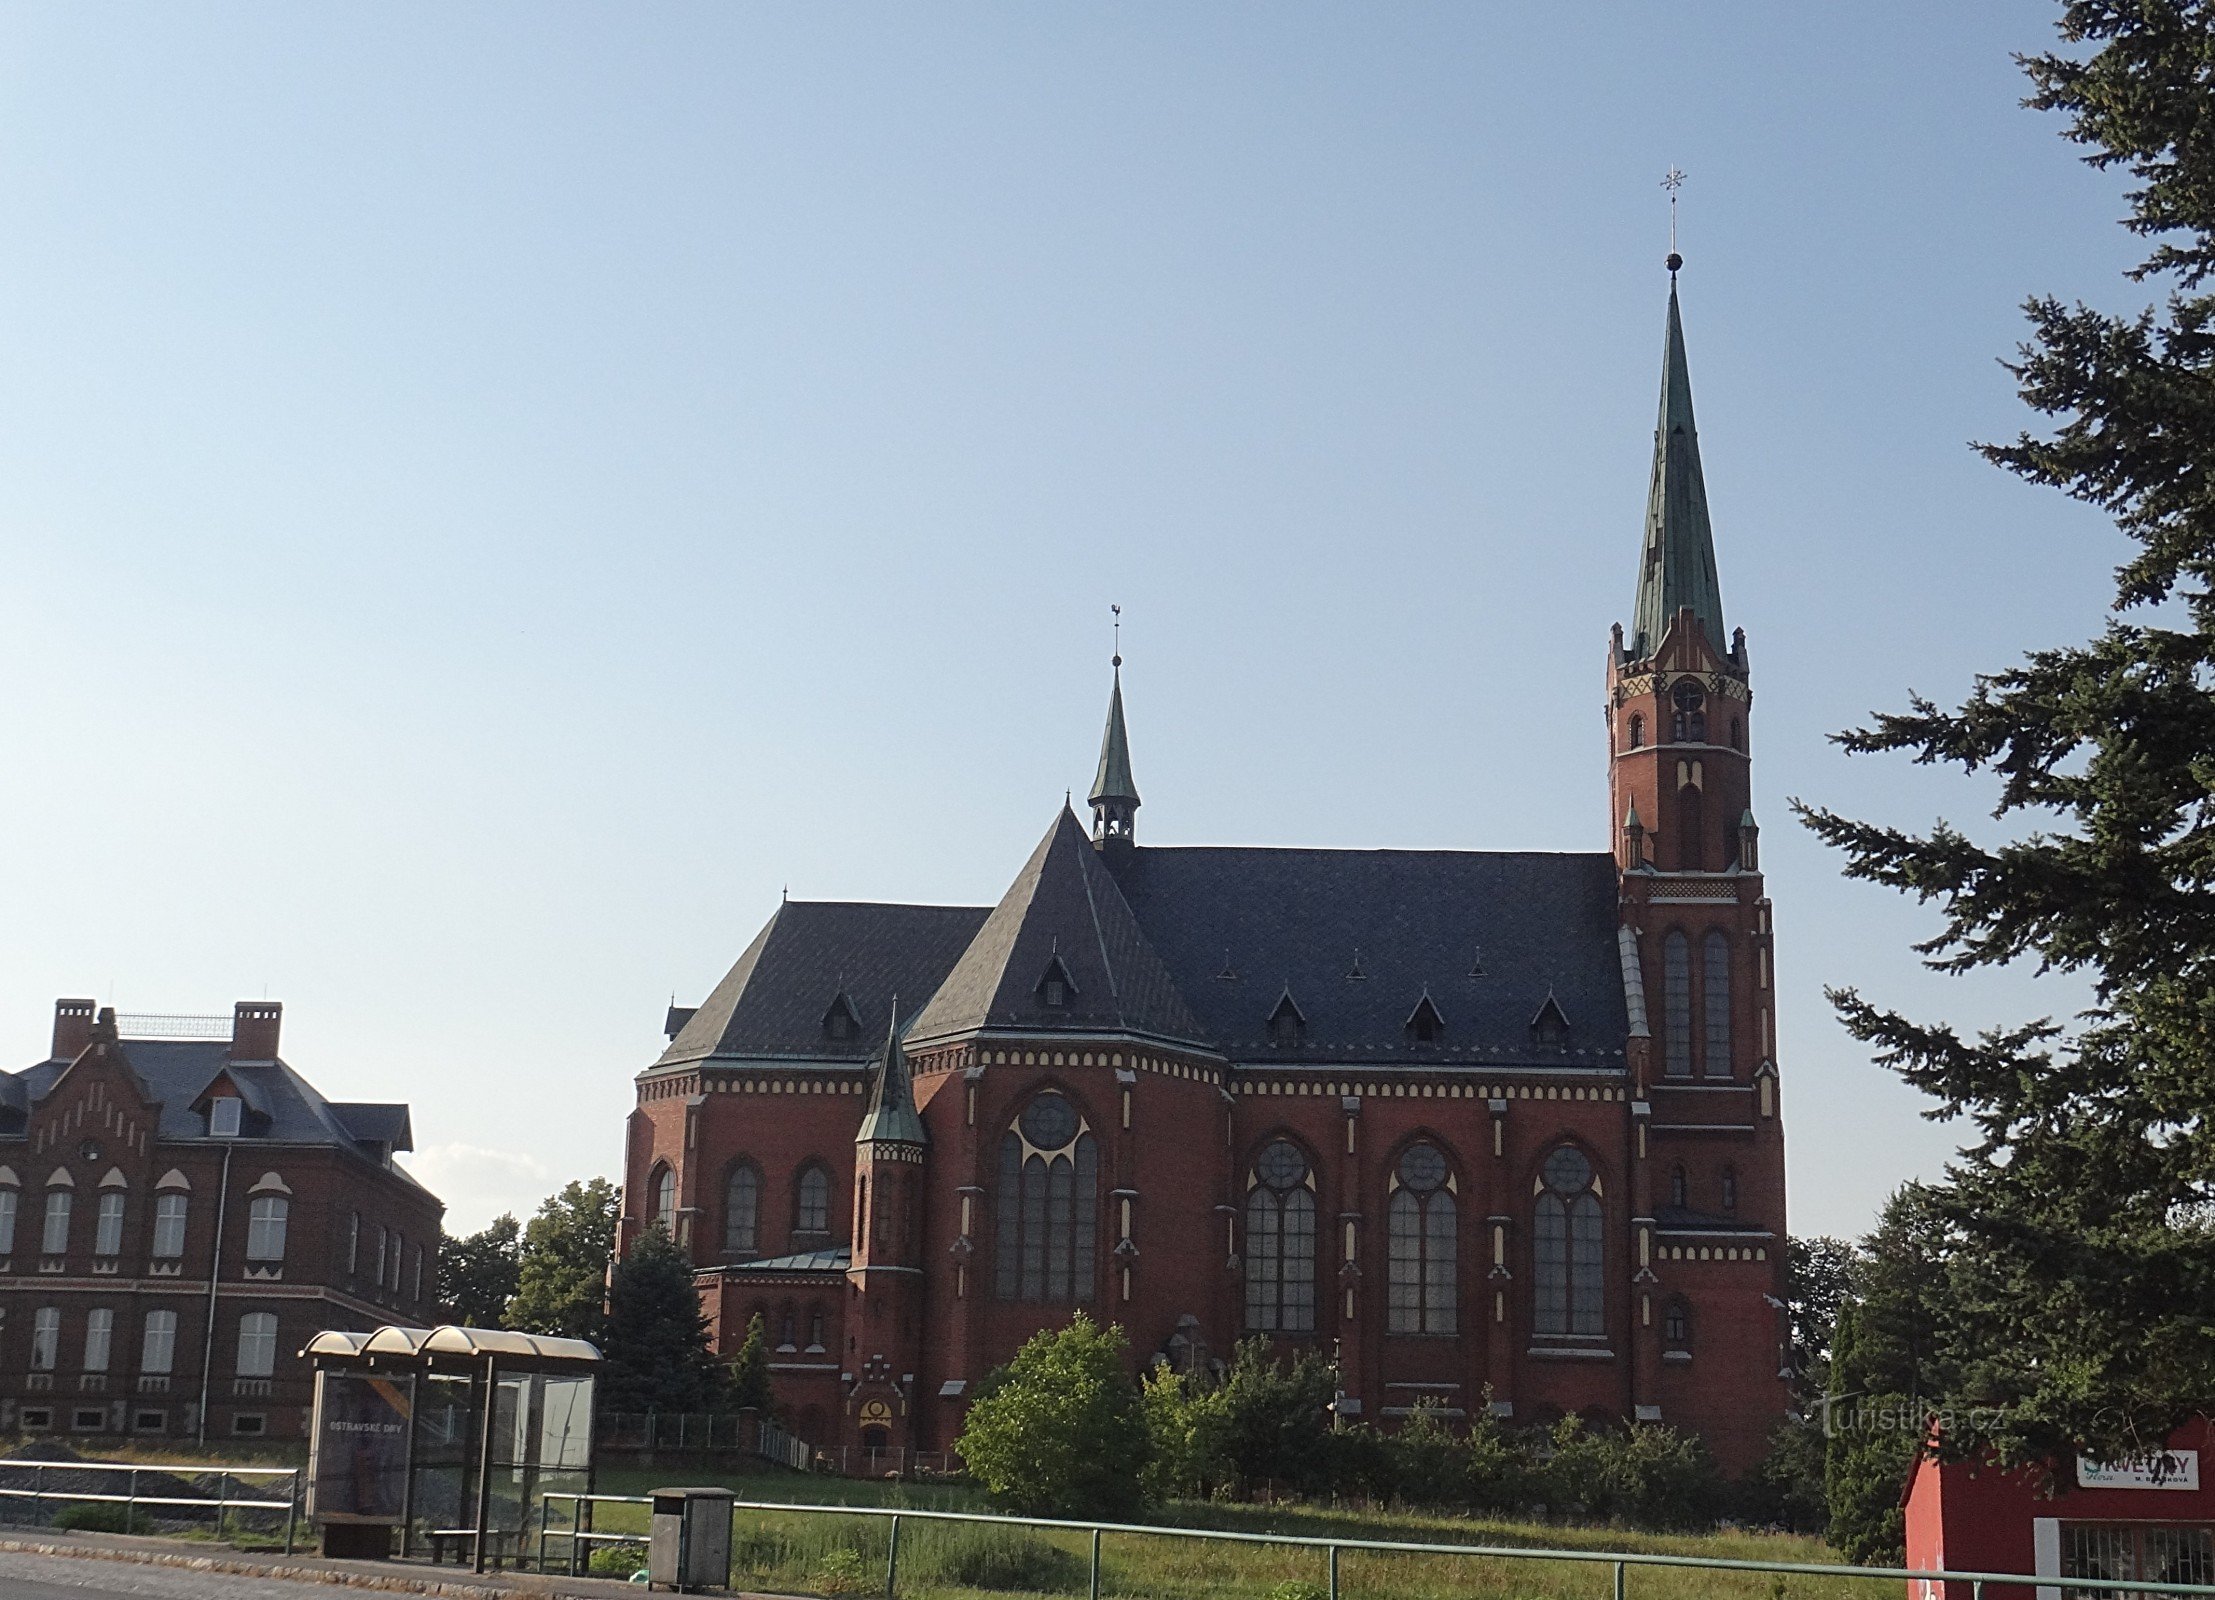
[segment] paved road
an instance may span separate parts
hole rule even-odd
[[[0,1551],[0,1600],[105,1600],[109,1597],[129,1597],[133,1600],[339,1600],[358,1591],[324,1585],[128,1563]]]

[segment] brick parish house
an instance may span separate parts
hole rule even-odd
[[[239,1001],[231,1017],[123,1017],[83,999],[57,1001],[50,1058],[0,1079],[0,1429],[204,1438],[305,1436],[313,1376],[297,1352],[319,1330],[428,1320],[443,1206],[391,1159],[412,1146],[407,1106],[330,1102],[279,1057],[280,1003]]]
[[[797,1430],[817,1447],[945,1448],[979,1382],[1031,1335],[1083,1310],[1126,1327],[1136,1361],[1213,1362],[1250,1334],[1337,1358],[1348,1414],[1388,1425],[1422,1401],[1460,1418],[1482,1407],[1513,1422],[1656,1420],[1696,1430],[1734,1473],[1758,1461],[1786,1402],[1784,1146],[1773,1012],[1772,926],[1751,806],[1751,677],[1745,637],[1725,628],[1672,259],[1660,408],[1631,624],[1608,641],[1600,701],[1609,748],[1608,825],[1589,854],[1143,846],[1118,659],[1088,828],[1064,807],[996,905],[782,904],[704,1004],[671,1012],[669,1048],[640,1076],[627,1139],[623,1244],[658,1223],[691,1254],[703,1303],[726,1353],[758,1311],[771,1329],[774,1381]]]

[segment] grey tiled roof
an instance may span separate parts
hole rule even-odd
[[[118,1051],[137,1076],[148,1099],[160,1105],[157,1137],[164,1141],[207,1141],[206,1122],[192,1108],[219,1073],[227,1073],[248,1108],[241,1143],[260,1141],[331,1146],[357,1151],[364,1137],[391,1143],[385,1132],[359,1132],[358,1117],[367,1112],[377,1128],[406,1127],[406,1106],[334,1105],[283,1061],[238,1062],[226,1060],[230,1046],[224,1040],[126,1039],[106,1047]],[[26,1112],[52,1089],[70,1063],[52,1058],[15,1073],[0,1073],[0,1107],[19,1105]],[[23,1115],[0,1115],[0,1142],[24,1137]]]
[[[667,1048],[657,1065],[720,1057],[794,1057],[859,1064],[871,1060],[888,1030],[894,997],[909,1015],[938,987],[988,915],[984,908],[833,902],[789,902],[781,906]],[[850,1039],[827,1038],[823,1019],[842,990],[856,1013],[858,1025]]]
[[[1620,1066],[1628,1024],[1615,931],[1619,920],[1614,862],[1605,854],[1140,847],[1114,862],[1115,875],[1139,921],[1223,1052],[1239,1061],[1444,1062]],[[1563,1050],[1537,1047],[1531,1025],[1551,994],[1570,1026]],[[1267,1019],[1288,989],[1304,1021],[1298,1044],[1271,1042]],[[1408,1039],[1407,1022],[1426,993],[1445,1023],[1437,1043],[1417,1046]]]
[[[1073,813],[1065,806],[945,982],[907,1032],[913,1042],[984,1028],[1127,1033],[1205,1045],[1210,1035],[1142,930],[1129,905]],[[1047,1005],[1042,984],[1057,963],[1068,984],[1064,1005]]]
[[[1102,853],[1064,807],[995,909],[792,903],[781,908],[661,1059],[666,1064],[713,1056],[867,1063],[886,1031],[892,994],[900,994],[908,1046],[983,1029],[1120,1034],[1193,1044],[1239,1062],[1391,1067],[1429,1064],[1621,1069],[1627,1034],[1615,865],[1607,854],[1136,847]],[[854,1038],[826,1039],[823,1016],[842,986],[859,1014]],[[1297,1039],[1271,1039],[1268,1017],[1288,992],[1303,1021]],[[1426,995],[1444,1023],[1435,1042],[1411,1039],[1408,1021]],[[1568,1027],[1559,1046],[1543,1042],[1532,1025],[1551,997]],[[1042,980],[1058,967],[1069,988],[1063,1006],[1048,1006]]]

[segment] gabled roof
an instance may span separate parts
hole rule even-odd
[[[836,902],[789,902],[781,906],[664,1051],[657,1066],[717,1057],[788,1058],[859,1064],[869,1061],[889,1026],[894,996],[922,997],[937,989],[988,915],[984,908]],[[853,1038],[828,1038],[822,1022],[839,993],[845,993],[861,1024]]]
[[[1638,660],[1656,652],[1680,608],[1691,608],[1716,657],[1728,654],[1709,511],[1694,421],[1688,363],[1673,271],[1666,318],[1664,368],[1639,576],[1628,655]]]
[[[384,1127],[394,1111],[404,1132],[408,1113],[405,1106],[334,1106],[284,1061],[239,1062],[227,1059],[230,1046],[227,1040],[127,1039],[108,1047],[125,1059],[143,1086],[146,1100],[160,1107],[156,1137],[165,1142],[209,1140],[205,1121],[193,1106],[219,1075],[227,1075],[256,1115],[248,1124],[242,1141],[336,1146],[363,1156],[353,1115],[362,1112],[384,1115]],[[14,1073],[0,1073],[0,1101],[19,1095],[27,1108],[34,1108],[57,1086],[71,1062],[50,1059]],[[0,1145],[24,1134],[21,1119],[0,1119]],[[403,1168],[385,1166],[405,1183],[415,1181]]]
[[[330,1110],[339,1121],[359,1142],[383,1145],[394,1151],[412,1151],[412,1126],[409,1105],[392,1103],[331,1103]]]
[[[1037,1031],[1115,1032],[1206,1045],[1208,1034],[1151,944],[1106,866],[1073,813],[1065,806],[965,952],[907,1032],[912,1042],[986,1029]],[[1040,982],[1056,959],[1063,965],[1072,991],[1061,1006],[1048,1006]]]
[[[1112,863],[1112,871],[1140,926],[1220,1051],[1237,1061],[1426,1062],[1621,1067],[1627,1029],[1614,860],[1607,854],[1138,847]],[[1572,1024],[1563,1049],[1534,1050],[1531,1021],[1551,992]],[[1450,1024],[1436,1042],[1411,1049],[1404,1026],[1426,993]],[[1267,1019],[1289,988],[1306,1023],[1298,1042],[1270,1039]]]

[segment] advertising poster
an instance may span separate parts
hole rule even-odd
[[[310,1515],[317,1521],[398,1524],[403,1518],[415,1381],[413,1376],[325,1371],[318,1374],[314,1455],[311,1465]]]

